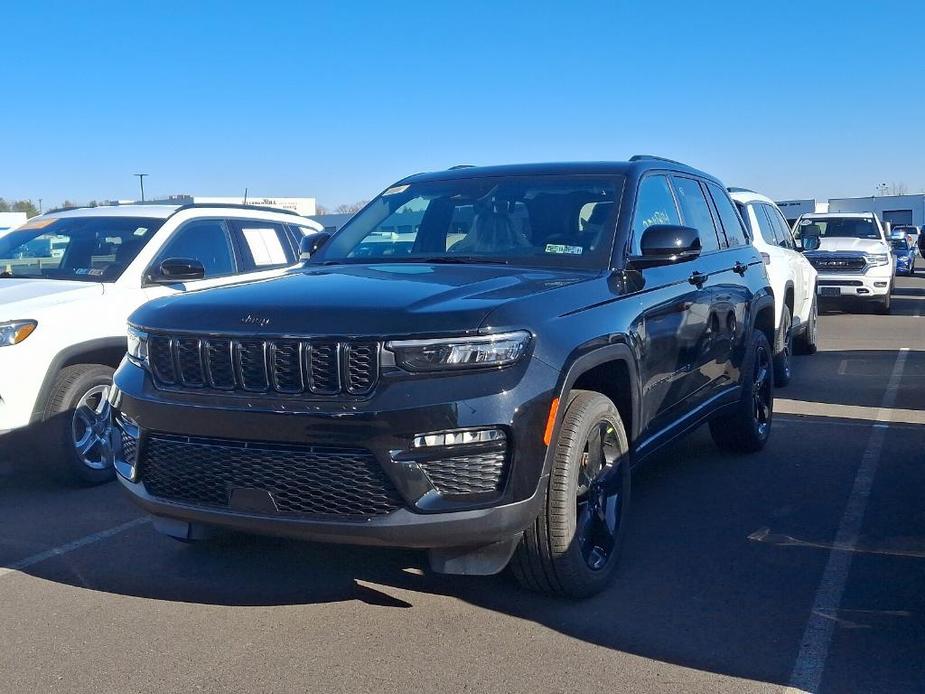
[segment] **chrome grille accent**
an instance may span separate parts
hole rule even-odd
[[[360,396],[370,393],[378,383],[380,343],[376,342],[346,342],[284,338],[267,340],[245,338],[182,336],[152,334],[149,338],[149,357],[155,381],[160,386],[187,389],[211,389],[257,393],[306,394],[328,397],[341,395]]]
[[[867,265],[866,258],[862,255],[855,255],[828,253],[823,253],[819,254],[807,254],[807,258],[815,269],[825,272],[855,272],[865,270]]]

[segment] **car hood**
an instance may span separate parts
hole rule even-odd
[[[35,318],[37,313],[51,307],[103,294],[104,290],[102,283],[61,280],[53,280],[18,278],[0,278],[0,320],[9,320]]]
[[[508,302],[536,295],[596,277],[590,272],[513,268],[509,266],[397,263],[332,266],[300,270],[281,277],[171,296],[150,301],[132,314],[130,321],[147,329],[223,334],[231,333],[284,335],[393,336],[477,331],[491,311]]]
[[[882,241],[877,239],[870,239],[839,237],[833,238],[821,238],[818,251],[825,252],[836,252],[854,251],[862,253],[884,253],[888,246]]]

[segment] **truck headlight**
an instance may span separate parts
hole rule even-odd
[[[880,266],[889,264],[889,254],[867,254],[866,257],[867,261],[870,266]]]
[[[145,332],[129,324],[127,332],[127,355],[132,362],[139,366],[146,366],[148,362],[148,334]]]
[[[14,320],[0,323],[0,347],[15,345],[25,340],[34,331],[37,326],[37,321],[31,320]]]
[[[386,342],[386,349],[394,353],[397,364],[408,371],[415,372],[439,371],[509,366],[519,360],[526,351],[532,335],[524,330],[493,335],[429,340],[403,340]]]

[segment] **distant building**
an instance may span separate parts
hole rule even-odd
[[[800,215],[810,213],[824,213],[829,211],[829,204],[824,202],[818,202],[814,199],[799,199],[793,200],[776,201],[776,203],[783,213],[788,222],[792,227]]]
[[[925,225],[925,193],[914,195],[896,195],[872,196],[857,198],[834,198],[829,200],[829,208],[831,212],[874,212],[884,221],[895,225],[904,224]]]
[[[0,233],[13,228],[19,227],[27,221],[27,214],[24,212],[0,212]]]
[[[232,204],[239,205],[244,204],[269,207],[292,211],[303,216],[310,217],[316,215],[316,199],[312,197],[276,197],[254,196],[248,195],[246,199],[242,196],[197,196],[181,194],[179,195],[172,195],[162,199],[145,201],[154,204]]]

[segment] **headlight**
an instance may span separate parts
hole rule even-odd
[[[531,338],[530,334],[524,330],[487,336],[426,340],[413,340],[393,341],[386,343],[386,349],[394,353],[397,364],[408,371],[419,372],[507,366],[514,363],[524,355]]]
[[[889,265],[889,254],[867,254],[866,258],[869,265],[874,266]]]
[[[34,331],[37,326],[37,322],[33,320],[18,320],[0,323],[0,347],[14,345],[19,343],[26,339]]]
[[[148,360],[148,334],[145,332],[129,324],[127,332],[127,353],[130,360],[140,366],[146,365]]]

